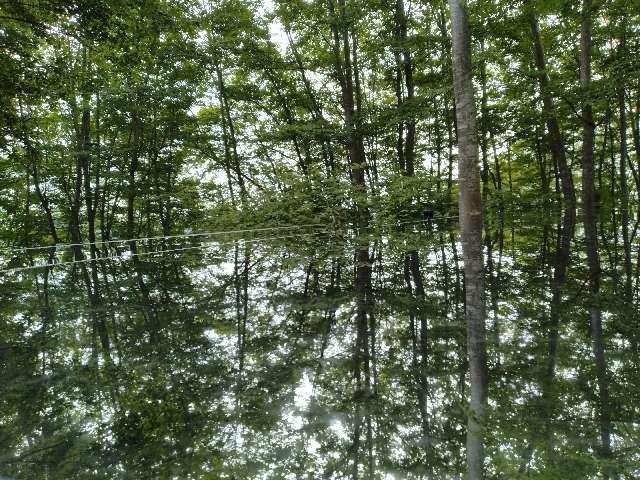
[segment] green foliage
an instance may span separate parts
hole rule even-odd
[[[464,470],[465,373],[464,288],[456,226],[457,160],[449,27],[445,1],[404,1],[407,29],[403,36],[397,2],[378,0],[229,0],[201,2],[186,0],[16,0],[0,2],[0,472],[12,478],[336,478],[392,475],[421,479],[433,469],[435,478],[457,478]],[[487,478],[594,478],[611,468],[618,477],[637,475],[638,446],[638,249],[640,126],[640,3],[627,0],[594,3],[592,86],[588,96],[579,88],[578,55],[582,16],[578,3],[563,0],[523,2],[469,1],[482,170],[491,405],[487,432]],[[553,104],[576,189],[581,185],[583,102],[592,102],[595,120],[599,242],[602,271],[600,298],[583,298],[588,284],[583,231],[577,228],[565,280],[556,275],[562,209],[559,168],[554,164],[535,63],[530,15],[538,18]],[[612,454],[601,451],[602,408],[593,360],[588,311],[592,301],[602,307],[611,401]],[[551,336],[550,311],[554,287],[560,290],[558,368],[552,382],[547,377]],[[632,297],[623,292],[626,253],[632,264]],[[418,258],[425,291],[418,291],[412,254]],[[301,406],[296,392],[306,381],[311,400]],[[427,378],[426,417],[420,410],[419,391]],[[364,168],[365,185],[355,182],[357,168]],[[428,423],[434,448],[430,450],[423,430]],[[361,143],[365,165],[353,163]],[[203,233],[243,230],[246,236]],[[8,271],[56,262],[56,267]],[[408,146],[411,128],[415,127],[415,147]],[[406,167],[407,156],[414,158],[414,173]],[[58,251],[38,249],[59,242]],[[347,60],[353,92],[347,89]],[[344,109],[353,100],[353,118]]]

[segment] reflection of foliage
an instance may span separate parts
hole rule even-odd
[[[60,268],[23,276],[6,291],[5,298],[16,299],[3,308],[3,338],[7,339],[3,352],[3,446],[2,473],[19,478],[37,478],[33,465],[46,470],[51,478],[87,478],[97,471],[100,478],[167,478],[172,476],[201,478],[278,477],[294,473],[323,472],[343,476],[352,470],[354,458],[366,469],[370,441],[378,470],[412,478],[426,474],[424,445],[417,402],[409,312],[419,312],[428,319],[428,354],[426,369],[433,470],[444,478],[464,472],[464,398],[459,381],[464,374],[464,331],[455,310],[459,308],[451,244],[439,245],[438,234],[421,243],[424,251],[437,250],[437,257],[422,257],[426,295],[421,300],[407,294],[398,270],[403,253],[402,242],[385,245],[375,287],[376,359],[369,366],[375,373],[375,390],[368,394],[355,386],[353,355],[356,338],[351,281],[347,276],[331,287],[337,259],[348,272],[351,259],[325,255],[324,240],[254,244],[253,250],[224,246],[227,266],[191,253],[179,259],[148,260],[137,266],[142,275],[131,281],[130,264],[102,264],[103,291],[118,295],[104,298],[111,342],[110,361],[102,360],[84,299],[73,286],[73,272]],[[554,405],[546,405],[540,389],[544,376],[545,343],[544,318],[546,288],[532,262],[519,271],[505,263],[501,274],[499,319],[500,343],[490,344],[492,402],[488,442],[491,469],[500,474],[517,476],[521,458],[530,444],[537,453],[530,467],[531,474],[586,478],[598,471],[599,461],[587,452],[597,435],[597,424],[591,414],[596,389],[583,328],[574,321],[565,322]],[[618,356],[612,346],[611,354],[622,362],[614,372],[618,388],[614,393],[620,414],[632,419],[633,408],[624,389],[638,383],[632,355]],[[620,417],[620,446],[628,449],[639,436],[629,422]],[[353,430],[358,419],[357,408],[363,408],[360,447],[355,452]],[[546,464],[547,434],[553,432],[556,464]],[[534,242],[518,255],[537,263]],[[584,305],[576,301],[564,315],[581,311]],[[369,440],[364,429],[368,417],[374,427]],[[550,407],[555,412],[552,424],[544,415]],[[620,469],[631,462],[631,457],[620,460]]]

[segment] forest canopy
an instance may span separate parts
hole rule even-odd
[[[446,217],[455,207],[457,168],[449,12],[444,2],[293,1],[257,2],[234,0],[210,2],[168,1],[37,1],[2,3],[1,141],[2,159],[2,236],[7,244],[50,244],[93,236],[102,240],[194,230],[209,224],[241,221],[346,220],[360,193],[376,220],[387,222],[398,213],[414,215],[425,206]],[[555,179],[579,172],[583,93],[579,81],[579,41],[582,11],[578,2],[475,2],[469,8],[477,99],[483,193],[486,206],[516,210],[522,205],[545,206],[554,201]],[[596,133],[598,194],[608,222],[624,215],[630,223],[637,215],[632,205],[638,190],[638,64],[638,6],[629,0],[594,3],[592,78],[590,90]],[[568,156],[567,170],[551,157],[552,136],[544,128],[550,112],[542,97],[549,97]],[[353,191],[351,179],[364,175],[364,191]],[[355,134],[357,159],[350,159],[349,142]],[[346,107],[340,85],[351,89]],[[617,211],[612,211],[616,195],[623,197]],[[539,64],[537,44],[541,47],[543,65]],[[636,235],[632,223],[626,236]]]

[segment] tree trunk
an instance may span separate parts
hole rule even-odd
[[[235,133],[235,129],[231,115],[222,72],[220,65],[216,65],[216,70],[218,85],[219,100],[220,104],[223,130],[223,138],[225,149],[225,162],[227,170],[232,167],[236,176],[240,192],[240,197],[242,205],[246,205],[247,199],[247,193],[243,174],[240,163],[240,159],[237,150],[237,143]]]
[[[45,213],[45,216],[49,230],[54,244],[60,243],[60,238],[59,238],[53,217],[53,213],[48,196],[42,191],[38,165],[38,161],[39,157],[38,152],[25,133],[23,140],[25,144],[31,165],[31,174],[33,178],[35,192]]]
[[[422,434],[421,442],[425,453],[425,461],[426,477],[429,479],[433,478],[433,467],[434,451],[430,424],[428,403],[429,393],[429,381],[427,376],[428,342],[428,326],[424,303],[425,299],[424,279],[422,274],[418,252],[414,250],[405,255],[404,266],[404,274],[407,293],[410,297],[410,307],[409,311],[412,346],[412,367],[419,412],[421,417],[420,422]],[[416,317],[419,321],[419,343],[416,333]]]
[[[550,83],[542,40],[537,18],[534,12],[528,11],[528,17],[533,38],[535,59],[535,65],[538,71],[538,82],[543,105],[543,114],[550,141],[552,161],[556,180],[556,191],[558,196],[562,192],[562,199],[564,203],[564,214],[562,210],[562,205],[559,200],[557,212],[558,216],[556,248],[553,276],[551,282],[552,297],[550,307],[547,344],[548,350],[547,364],[542,382],[545,401],[545,413],[549,418],[549,423],[553,415],[552,407],[556,404],[553,388],[557,358],[559,335],[560,313],[564,288],[566,280],[566,271],[570,256],[570,247],[575,227],[575,192],[571,170],[567,162],[564,142],[557,117],[555,113],[554,101],[550,88]]]
[[[620,157],[619,162],[620,184],[621,220],[624,255],[625,285],[624,294],[626,302],[631,302],[632,298],[632,272],[631,249],[629,230],[629,194],[626,168],[628,156],[626,108],[625,101],[625,87],[623,79],[623,71],[619,75],[617,90],[619,113],[620,145]],[[626,43],[626,36],[624,32],[623,33],[618,47],[620,56],[624,58],[627,54]]]
[[[91,156],[89,151],[90,147],[90,115],[89,94],[83,94],[82,105],[82,116],[80,128],[80,151],[78,155],[82,171],[86,213],[87,217],[88,236],[92,270],[95,268],[95,261],[97,257],[95,222],[96,215],[96,211],[94,203],[94,198],[91,186]]]
[[[403,0],[396,0],[396,26],[398,46],[398,50],[402,52],[400,63],[397,67],[399,78],[404,74],[404,84],[406,91],[406,97],[402,103],[408,103],[410,108],[415,96],[415,90],[413,78],[413,65],[410,51],[407,45],[407,19]],[[415,159],[414,161],[416,123],[412,113],[406,121],[406,135],[404,143],[403,162],[406,175],[413,176],[415,171]],[[396,57],[396,63],[400,58],[399,53]]]
[[[134,223],[134,202],[137,189],[135,179],[139,164],[140,144],[142,140],[143,130],[142,122],[140,121],[136,105],[132,111],[131,128],[133,140],[132,141],[128,175],[127,204],[127,235],[129,239],[135,238]]]
[[[394,55],[396,63],[395,88],[396,100],[398,111],[401,112],[404,99],[402,77],[402,59],[399,51],[394,50]],[[398,166],[400,172],[405,172],[404,145],[404,133],[405,123],[401,116],[398,122],[397,129],[396,150],[397,154]],[[399,33],[397,31],[396,35],[396,41],[399,42]],[[396,26],[396,31],[400,28]]]
[[[589,270],[589,287],[591,291],[590,323],[599,389],[599,416],[601,443],[601,453],[605,460],[609,457],[611,452],[610,439],[609,396],[601,313],[599,302],[599,292],[601,271],[598,244],[594,162],[595,128],[591,100],[591,80],[592,22],[592,0],[582,0],[582,22],[580,48],[580,84],[583,98],[582,113],[583,122],[582,169],[582,198],[585,234],[586,251]],[[607,467],[602,472],[606,479],[610,476]]]
[[[348,133],[348,138],[347,142],[351,172],[351,182],[358,193],[364,193],[365,187],[365,157],[361,133],[357,127],[356,115],[360,113],[355,110],[353,67],[348,28],[346,25],[339,26],[339,20],[345,20],[345,0],[338,0],[338,13],[333,0],[328,0],[328,4],[333,41],[333,50],[335,58],[336,75],[341,87],[341,96],[345,126]]]
[[[453,151],[454,137],[451,106],[451,99],[449,93],[443,95],[445,125],[447,132],[447,147],[448,156],[447,179],[447,191],[445,205],[448,213],[450,209],[453,178]],[[438,27],[440,35],[440,54],[441,72],[444,78],[451,75],[451,44],[448,32],[446,26],[446,21],[444,8],[440,7],[438,13]]]
[[[318,101],[315,95],[310,82],[305,72],[305,68],[301,57],[291,34],[291,30],[285,20],[282,19],[284,28],[287,36],[289,46],[296,62],[297,66],[305,88],[306,93],[311,102],[312,106],[310,111],[314,119],[319,122],[323,131],[321,147],[322,155],[328,177],[332,176],[335,168],[334,150],[331,143],[327,138],[328,133],[324,133],[327,123],[322,112],[322,106]]]
[[[476,133],[476,111],[472,80],[471,45],[467,5],[465,0],[449,0],[452,30],[453,48],[454,91],[456,107],[459,157],[459,215],[464,259],[467,343],[470,374],[470,412],[468,416],[467,447],[467,471],[469,480],[478,480],[483,478],[484,447],[483,438],[487,393],[486,336],[485,325],[485,297],[483,281],[482,223],[482,205],[478,164],[478,147]]]
[[[538,73],[538,81],[543,103],[543,111],[548,132],[550,137],[551,151],[555,163],[557,163],[560,175],[565,208],[570,210],[575,208],[575,193],[572,175],[567,162],[563,139],[560,130],[559,123],[555,114],[553,97],[551,93],[549,76],[547,72],[547,68],[543,44],[537,18],[533,12],[529,12],[529,20],[534,42],[535,56],[535,62]]]

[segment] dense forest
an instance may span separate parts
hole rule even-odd
[[[633,479],[640,471],[640,1],[619,0],[0,0],[0,478],[21,479],[403,479]]]

